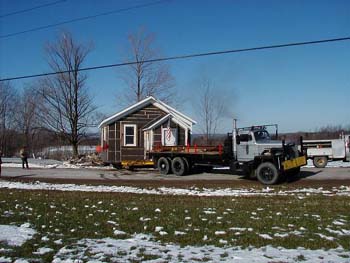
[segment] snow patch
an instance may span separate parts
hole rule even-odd
[[[37,248],[39,249],[35,252],[33,252],[33,254],[38,255],[44,255],[44,254],[52,252],[53,250],[52,248],[42,247],[41,248]]]
[[[328,162],[326,167],[329,168],[349,168],[350,166],[350,162],[336,161],[330,161]],[[303,168],[311,168],[316,167],[313,165],[313,161],[310,159],[307,160],[307,165],[303,166]]]
[[[230,188],[220,189],[214,189],[205,188],[201,189],[195,188],[196,189],[162,187],[150,189],[126,186],[87,185],[65,184],[53,184],[41,182],[30,183],[20,182],[0,181],[0,188],[14,189],[37,190],[73,191],[82,192],[109,192],[128,193],[141,194],[164,195],[189,196],[268,196],[275,196],[304,195],[308,196],[312,194],[321,194],[327,196],[341,195],[342,196],[350,196],[350,186],[341,186],[337,188],[332,188],[332,190],[324,190],[322,187],[318,188],[304,188],[274,192],[270,187],[268,190],[264,189],[261,190],[257,189],[234,189]],[[215,211],[205,210],[204,214],[215,214]]]
[[[174,235],[177,236],[186,235],[186,233],[181,231],[174,231]]]
[[[0,225],[0,242],[4,242],[10,246],[21,246],[28,240],[32,239],[32,238],[36,233],[35,229],[29,228],[30,224],[24,224],[19,227],[10,225]]]
[[[80,260],[84,262],[106,262],[106,255],[112,262],[118,262],[143,261],[143,255],[152,255],[155,259],[151,262],[189,262],[198,261],[221,262],[249,262],[254,263],[259,262],[263,263],[272,262],[295,262],[298,257],[303,256],[303,262],[311,262],[315,263],[326,262],[348,262],[349,259],[341,256],[348,252],[341,248],[326,250],[310,250],[302,248],[294,249],[287,249],[280,247],[276,248],[269,246],[258,248],[251,247],[246,249],[238,247],[218,247],[210,245],[206,246],[188,246],[182,247],[175,244],[156,242],[151,235],[139,234],[134,234],[131,238],[125,239],[113,239],[109,238],[99,239],[83,239],[71,246],[61,248],[54,257],[53,263],[70,262],[74,262],[74,260]],[[220,243],[224,245],[228,242],[222,239]],[[206,236],[202,239],[207,240]]]
[[[272,240],[273,238],[268,234],[259,234],[260,237],[264,239],[267,239]]]
[[[226,235],[226,232],[224,231],[215,231],[215,235],[219,236],[220,235]]]
[[[115,230],[114,233],[114,235],[126,235],[126,232],[119,230]]]

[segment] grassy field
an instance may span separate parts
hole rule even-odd
[[[88,238],[95,239],[110,237],[115,238],[127,238],[136,233],[152,234],[154,239],[163,243],[174,243],[183,247],[187,245],[198,246],[207,245],[222,246],[259,247],[270,245],[275,247],[294,248],[303,247],[309,249],[330,249],[342,246],[345,250],[350,251],[350,235],[341,230],[350,231],[350,197],[340,196],[306,195],[302,200],[298,196],[220,197],[163,196],[113,193],[56,192],[51,191],[6,190],[0,189],[0,225],[19,225],[27,223],[38,232],[33,238],[20,247],[10,247],[4,243],[0,244],[0,257],[41,259],[45,262],[50,262],[59,249],[65,246],[69,249],[70,245],[82,239]],[[42,247],[51,248],[50,252],[41,254],[32,254]],[[348,258],[350,253],[344,253],[344,258]],[[148,259],[146,254],[140,258]]]

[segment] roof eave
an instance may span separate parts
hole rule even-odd
[[[144,105],[145,104],[152,101],[153,99],[154,103],[156,101],[154,97],[150,96],[139,102],[113,115],[104,120],[99,124],[98,128],[100,128],[109,124],[123,117],[129,113],[129,111],[136,109],[140,107],[142,108]]]

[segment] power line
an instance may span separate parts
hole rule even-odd
[[[239,49],[228,50],[222,51],[216,51],[204,53],[191,54],[152,59],[138,62],[135,61],[122,63],[110,64],[98,66],[87,67],[76,70],[77,71],[86,71],[124,66],[137,64],[140,63],[147,63],[167,61],[173,60],[186,59],[200,57],[217,55],[221,55],[233,53],[247,52],[254,51],[270,49],[291,47],[298,46],[319,44],[333,42],[346,41],[350,40],[350,37],[345,37],[341,38],[337,38],[311,41],[303,42],[298,42],[282,44],[273,45],[256,47]],[[0,82],[7,81],[40,77],[60,74],[69,73],[75,72],[75,70],[67,70],[65,71],[61,71],[30,75],[19,76],[15,77],[0,79]]]
[[[171,1],[169,0],[157,0],[159,1],[149,2],[150,3],[136,5],[129,7],[118,9],[93,15],[82,17],[77,18],[60,22],[52,24],[42,26],[22,31],[7,34],[3,35],[0,35],[0,38],[6,38],[31,32],[33,32],[46,29],[63,25],[80,21],[92,19],[103,16],[105,16],[113,14],[120,13],[136,9],[157,5],[166,2]]]
[[[55,5],[66,1],[68,0],[61,0],[57,1],[41,5],[36,6],[31,8],[20,10],[5,14],[1,15],[0,14],[0,18],[2,18],[19,14],[32,11],[33,10],[39,9],[41,8],[50,6]]]

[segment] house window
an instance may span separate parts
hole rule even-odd
[[[124,146],[136,146],[136,131],[137,133],[136,125],[134,124],[125,124],[124,127]]]

